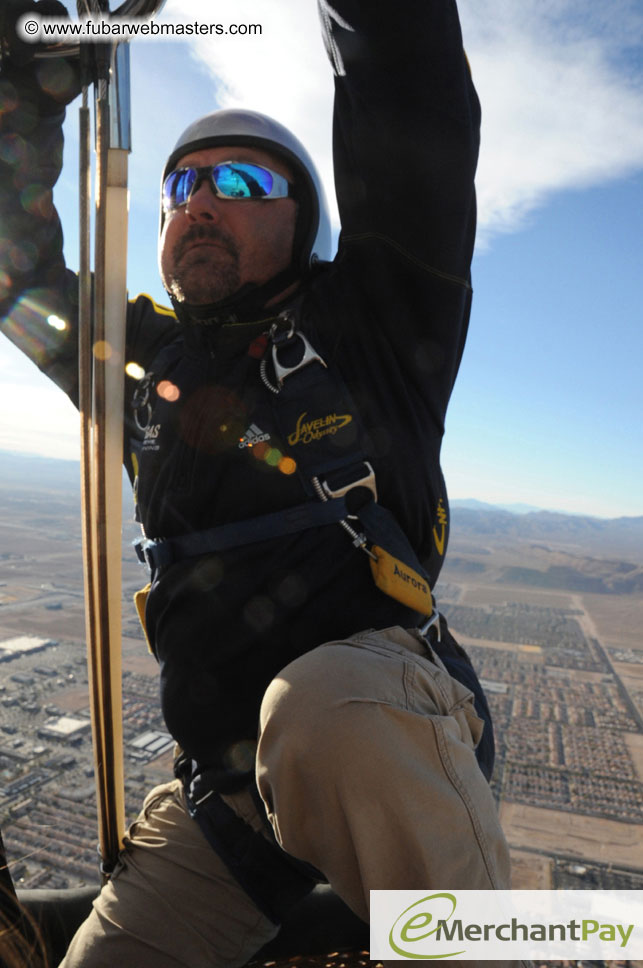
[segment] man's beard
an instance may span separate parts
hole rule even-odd
[[[178,302],[194,305],[206,305],[227,299],[240,289],[239,251],[233,240],[214,225],[197,224],[189,228],[176,244],[172,253],[173,270],[166,281],[167,288]],[[198,241],[213,242],[216,246],[191,247]]]

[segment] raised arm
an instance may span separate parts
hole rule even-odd
[[[51,193],[62,169],[64,104],[78,93],[79,87],[74,67],[58,57],[20,65],[4,61],[0,75],[0,330],[78,405],[78,277],[66,267],[63,255],[63,233]],[[172,313],[158,309],[149,297],[141,297],[128,303],[127,326],[127,360],[146,368],[176,327]],[[125,400],[131,400],[134,383],[126,376]]]
[[[61,170],[63,143],[62,124],[65,114],[65,103],[78,93],[78,82],[73,70],[65,61],[57,58],[35,61],[23,66],[4,59],[0,80],[0,329],[46,373],[74,398],[76,381],[77,277],[65,267],[62,251],[63,238],[59,219],[53,205],[52,189]]]
[[[463,47],[455,0],[318,0],[327,47],[336,77],[336,101],[334,127],[335,173],[344,244],[368,234],[385,238],[415,259],[441,273],[467,280],[475,232],[474,178],[479,144],[480,110]]]

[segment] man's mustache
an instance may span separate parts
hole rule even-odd
[[[196,242],[205,241],[214,242],[221,246],[229,255],[236,259],[238,255],[237,247],[231,237],[214,225],[198,224],[190,227],[182,237],[176,243],[173,254],[175,263],[178,263],[188,249]]]

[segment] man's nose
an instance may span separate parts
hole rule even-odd
[[[192,192],[186,204],[186,213],[191,220],[218,221],[220,217],[220,199],[216,196],[213,185],[210,179],[203,178],[198,186]]]

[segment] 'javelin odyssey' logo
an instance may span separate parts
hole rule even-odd
[[[305,421],[308,412],[303,412],[298,418],[295,431],[288,436],[288,442],[291,447],[299,443],[307,444],[314,440],[318,440],[327,435],[332,435],[352,421],[352,414],[339,415],[333,413],[321,418]]]

